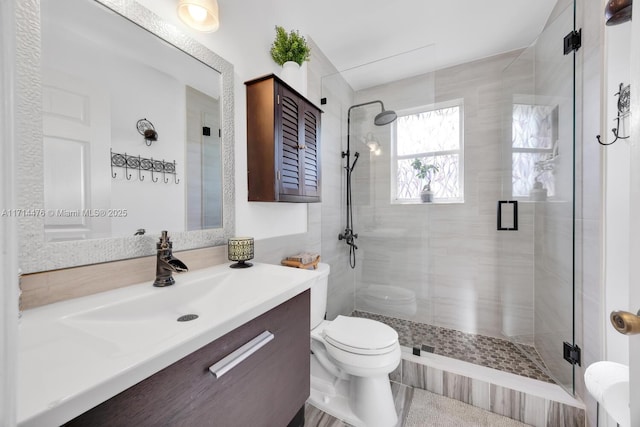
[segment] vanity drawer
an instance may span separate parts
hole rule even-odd
[[[309,396],[309,290],[302,293],[209,344],[70,421],[64,426],[107,426],[111,427],[128,426],[179,426],[200,427],[209,426],[232,427],[284,427],[294,418]],[[274,338],[223,375],[216,379],[208,368],[265,331],[272,332]]]

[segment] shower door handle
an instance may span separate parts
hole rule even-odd
[[[508,201],[503,199],[502,201],[498,201],[497,210],[497,231],[518,231],[518,202],[515,200]],[[502,221],[503,213],[503,205],[510,205],[513,214],[511,223],[504,226]]]

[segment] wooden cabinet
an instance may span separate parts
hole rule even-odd
[[[244,427],[248,426],[257,427],[302,426],[304,422],[303,409],[310,390],[309,353],[309,290],[293,298],[198,350],[150,377],[70,421],[64,426],[119,427],[135,426]],[[265,331],[271,332],[275,338],[217,379],[208,368]]]
[[[247,100],[247,154],[248,176],[248,200],[268,202],[321,202],[320,126],[321,120],[321,110],[281,80],[276,75],[271,75],[246,82]]]

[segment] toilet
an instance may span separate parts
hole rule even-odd
[[[369,319],[344,316],[338,316],[332,321],[324,320],[326,309],[329,265],[321,263],[317,266],[320,275],[311,287],[311,386],[309,403],[329,414],[351,425],[358,427],[391,427],[396,425],[398,419],[391,390],[389,375],[400,363],[401,353],[397,331],[385,324]]]

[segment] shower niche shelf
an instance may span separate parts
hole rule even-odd
[[[320,127],[321,119],[321,110],[275,75],[271,74],[246,82],[247,106],[247,146],[248,200],[266,202],[298,202],[305,203],[321,201]]]

